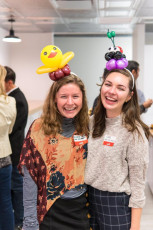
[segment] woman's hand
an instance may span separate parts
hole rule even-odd
[[[142,209],[140,208],[132,208],[131,217],[131,226],[130,230],[140,230],[140,224]]]

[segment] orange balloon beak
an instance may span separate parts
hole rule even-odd
[[[51,52],[49,56],[48,57],[48,58],[52,58],[56,56],[57,52]]]

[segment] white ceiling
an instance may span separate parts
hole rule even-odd
[[[114,30],[118,33],[123,34],[132,34],[134,26],[138,23],[142,23],[146,24],[146,29],[149,31],[153,31],[153,0],[82,0],[78,1],[74,0],[65,0],[67,1],[59,0],[0,0],[0,28],[7,30],[9,30],[11,25],[8,20],[12,14],[16,22],[13,23],[13,27],[15,31],[15,34],[20,33],[38,33],[53,32],[57,34],[69,33],[72,34],[76,33],[79,34],[102,34],[106,33],[107,29]]]

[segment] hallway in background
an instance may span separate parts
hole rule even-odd
[[[146,196],[146,203],[144,208],[143,209],[141,223],[141,229],[139,230],[153,230],[153,195],[150,190],[148,183],[146,183],[146,192],[145,190]]]

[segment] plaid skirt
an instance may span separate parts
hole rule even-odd
[[[90,221],[90,227],[94,230],[129,230],[131,225],[131,208],[128,207],[129,201],[130,196],[123,192],[121,193],[102,191],[101,191],[90,186],[89,187],[89,212],[91,216]]]
[[[43,221],[40,225],[39,230],[89,230],[90,228],[89,220],[88,215],[87,199],[85,194],[84,194],[80,196],[80,197],[72,199],[60,199],[62,198],[57,199],[53,205],[49,210],[45,216]]]

